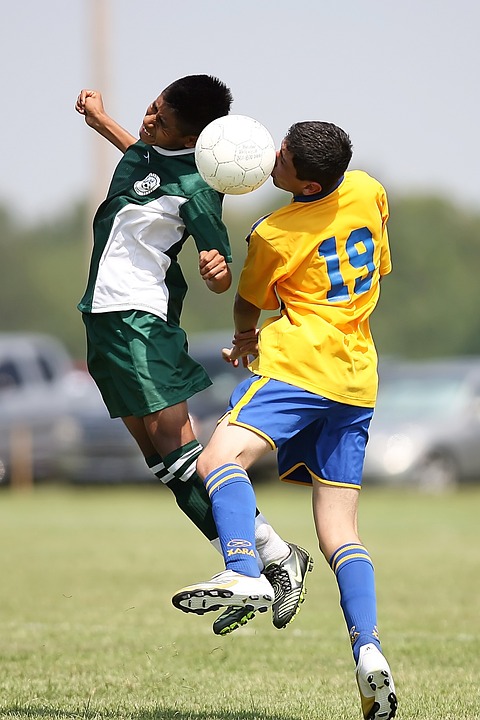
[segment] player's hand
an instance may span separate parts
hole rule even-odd
[[[241,356],[237,348],[234,347],[230,348],[222,348],[222,357],[224,361],[233,365],[233,367],[238,367],[241,359],[243,368],[247,368],[250,362],[248,355]]]
[[[199,271],[202,278],[213,292],[219,293],[223,292],[229,288],[231,283],[231,273],[227,263],[224,257],[218,250],[201,251],[199,254]]]
[[[96,90],[82,89],[79,94],[76,101],[75,106],[76,111],[83,115],[87,124],[92,127],[96,127],[98,124],[101,117],[105,116],[102,94]]]
[[[258,328],[253,328],[249,330],[235,333],[232,342],[233,346],[241,356],[251,356],[255,357],[258,356]]]
[[[130,132],[126,130],[105,112],[101,93],[95,90],[86,89],[82,89],[79,94],[76,101],[75,106],[76,111],[85,117],[86,124],[92,128],[110,142],[123,153],[130,147],[137,142],[138,138],[135,138]]]
[[[205,280],[211,280],[225,273],[228,267],[224,257],[215,249],[216,250],[202,251],[199,254],[199,269],[201,277]]]
[[[235,333],[232,343],[232,348],[222,348],[222,356],[225,361],[230,363],[235,367],[239,367],[239,361],[241,358],[243,367],[247,367],[253,358],[258,355],[258,330],[255,328],[247,331]]]
[[[239,367],[239,357],[237,349],[233,347],[231,348],[223,348],[221,352],[223,360],[227,362],[227,363],[231,363],[234,367]]]

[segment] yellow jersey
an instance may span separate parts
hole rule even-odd
[[[380,277],[392,271],[387,231],[388,207],[386,192],[380,183],[363,171],[348,171],[332,191],[311,196],[295,196],[290,204],[263,218],[252,229],[246,261],[239,281],[238,294],[262,310],[280,309],[280,315],[266,320],[259,333],[259,355],[250,367],[254,373],[286,382],[342,403],[367,407],[374,407],[377,391],[377,356],[368,320],[378,301]]]

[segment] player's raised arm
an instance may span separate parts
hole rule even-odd
[[[202,278],[205,282],[209,290],[215,293],[220,294],[228,290],[231,284],[232,278],[230,269],[224,257],[216,250],[209,250],[199,252],[199,271]]]
[[[133,144],[137,142],[137,139],[121,126],[105,112],[101,93],[95,90],[82,89],[78,96],[75,104],[75,108],[80,114],[84,115],[86,123],[109,141],[123,153]]]

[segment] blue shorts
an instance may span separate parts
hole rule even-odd
[[[310,485],[313,479],[329,485],[360,488],[369,426],[374,409],[340,403],[283,382],[265,377],[253,376],[238,385],[232,394],[228,410],[230,423],[250,429],[270,443],[273,449],[278,448],[278,464],[280,480]]]

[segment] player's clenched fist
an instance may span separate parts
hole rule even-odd
[[[209,286],[212,291],[218,293],[224,292],[230,286],[231,280],[231,274],[227,263],[223,255],[219,253],[217,249],[199,252],[199,271],[202,278]]]
[[[101,93],[95,90],[86,89],[82,89],[77,98],[75,105],[76,111],[85,116],[85,120],[88,125],[94,127],[99,118],[105,114],[102,96]]]

